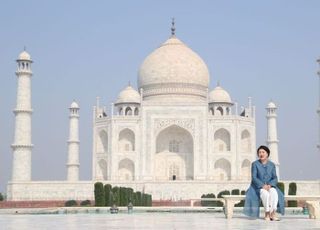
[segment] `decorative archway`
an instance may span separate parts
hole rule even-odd
[[[96,170],[96,179],[105,180],[109,179],[107,177],[107,164],[106,160],[102,159],[101,158],[98,162]]]
[[[119,162],[118,169],[119,180],[124,181],[130,181],[134,180],[134,175],[135,167],[133,161],[127,158],[125,159],[124,159]]]
[[[99,132],[99,137],[97,139],[97,144],[96,148],[97,148],[96,152],[99,153],[107,153],[108,151],[108,135],[106,131],[104,130],[103,130]]]
[[[128,106],[125,110],[125,115],[128,116],[132,115],[133,112],[131,108],[129,107]]]
[[[231,148],[230,147],[231,140],[229,131],[223,128],[219,128],[214,134],[214,152],[225,152],[230,151]]]
[[[192,180],[194,172],[193,139],[192,135],[185,129],[176,125],[172,125],[162,130],[157,136],[156,139],[156,146],[154,175],[156,180]]]
[[[241,169],[241,176],[243,180],[250,180],[251,174],[251,169],[250,171],[251,164],[249,160],[247,159],[246,159],[242,162]]]
[[[242,130],[241,137],[241,152],[246,153],[250,153],[251,151],[251,141],[250,134],[248,130],[244,130],[243,132]]]
[[[231,165],[229,161],[223,158],[217,160],[214,165],[214,175],[215,180],[222,181],[231,180]]]
[[[118,148],[119,152],[122,152],[135,151],[135,135],[133,131],[127,128],[124,128],[119,134],[118,144]]]

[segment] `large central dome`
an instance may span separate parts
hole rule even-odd
[[[207,67],[203,60],[193,51],[177,38],[174,35],[164,43],[147,57],[142,64],[139,70],[138,83],[138,89],[143,88],[143,98],[147,100],[153,99],[157,99],[161,100],[169,97],[170,99],[177,100],[186,100],[186,96],[188,96],[188,100],[205,100],[207,96],[207,90],[209,83],[209,72]]]

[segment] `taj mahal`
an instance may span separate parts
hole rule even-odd
[[[219,82],[215,88],[209,90],[210,73],[204,60],[176,36],[175,27],[173,22],[170,37],[146,57],[138,70],[137,89],[129,84],[118,95],[109,112],[102,106],[98,99],[93,111],[92,181],[79,181],[80,164],[79,159],[80,148],[79,131],[79,104],[74,100],[69,108],[70,130],[69,128],[67,172],[65,181],[33,181],[31,177],[32,163],[32,132],[31,127],[32,111],[31,94],[32,60],[30,55],[24,50],[17,59],[17,99],[15,111],[15,134],[12,146],[13,154],[12,177],[7,186],[7,200],[75,200],[93,199],[93,184],[98,181],[109,184],[129,187],[152,194],[153,199],[187,199],[198,198],[205,193],[217,193],[223,190],[239,189],[245,190],[250,182],[251,164],[256,158],[256,135],[255,108],[250,97],[246,106],[238,106]],[[271,150],[271,160],[276,164],[278,176],[280,178],[278,152],[277,121],[277,105],[271,101],[266,106],[267,144]],[[319,182],[309,182],[298,192],[307,193],[310,188],[319,188]]]

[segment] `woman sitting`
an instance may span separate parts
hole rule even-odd
[[[284,205],[285,203],[283,194],[277,186],[278,181],[276,173],[276,169],[274,163],[269,160],[270,152],[269,148],[265,146],[260,146],[257,150],[258,157],[259,159],[253,162],[251,168],[251,184],[249,188],[246,193],[246,196],[244,210],[244,214],[253,217],[259,218],[260,202],[260,198],[264,207],[265,213],[265,220],[280,220],[276,215],[276,211],[284,215]]]

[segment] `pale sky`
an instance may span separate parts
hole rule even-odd
[[[65,180],[66,170],[69,106],[74,98],[80,106],[80,179],[91,180],[92,158],[92,109],[98,95],[102,104],[110,110],[110,103],[116,99],[120,90],[126,87],[129,81],[136,88],[137,72],[145,57],[170,37],[171,18],[176,17],[176,36],[201,56],[208,66],[211,78],[210,89],[214,88],[219,80],[221,86],[229,92],[233,101],[245,106],[250,95],[257,110],[256,117],[257,146],[265,143],[267,122],[265,107],[271,99],[278,105],[278,127],[280,170],[281,179],[319,179],[319,167],[320,153],[316,147],[319,137],[318,131],[319,123],[316,111],[319,100],[319,80],[316,73],[319,69],[316,59],[320,57],[320,0],[298,1],[218,1],[208,0],[186,1],[180,0],[144,1],[38,1],[34,0],[22,1],[2,0],[0,10],[0,71],[2,83],[0,85],[0,192],[5,192],[6,182],[11,179],[12,153],[10,146],[13,142],[14,122],[13,110],[16,102],[16,60],[25,45],[34,62],[32,68],[34,75],[32,79],[32,125],[33,131],[32,176],[34,180]]]

